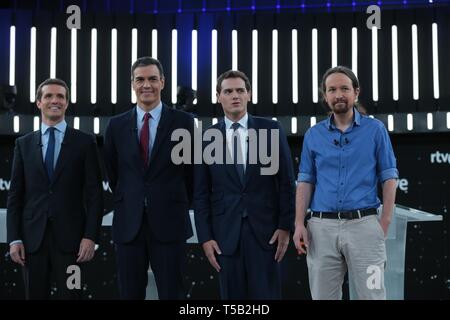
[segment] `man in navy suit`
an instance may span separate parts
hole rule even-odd
[[[147,273],[150,262],[155,278],[159,299],[179,299],[183,297],[183,267],[185,263],[185,240],[193,235],[189,215],[189,206],[192,196],[193,165],[189,163],[175,164],[171,158],[171,151],[177,142],[171,140],[171,133],[177,129],[187,130],[193,135],[194,122],[192,116],[184,112],[169,108],[161,102],[161,91],[164,87],[165,80],[162,66],[159,61],[150,57],[141,57],[133,64],[131,70],[132,86],[137,98],[137,105],[130,110],[111,119],[105,135],[105,159],[110,185],[114,195],[113,239],[115,244],[120,298],[125,299],[144,299],[148,280]]]
[[[10,244],[10,253],[12,260],[23,267],[25,290],[27,299],[50,299],[51,275],[55,277],[57,289],[56,297],[64,299],[81,299],[81,288],[67,288],[68,267],[91,260],[94,255],[95,242],[98,237],[102,219],[103,209],[101,174],[97,147],[95,137],[69,127],[65,121],[65,114],[69,101],[69,90],[65,82],[59,79],[47,79],[38,86],[36,97],[36,103],[41,113],[41,129],[16,139],[7,209],[7,237]]]
[[[225,115],[224,119],[206,131],[213,129],[219,130],[222,134],[224,155],[233,161],[204,162],[195,166],[195,185],[194,202],[196,227],[198,238],[211,265],[219,272],[220,294],[222,299],[281,299],[281,284],[280,265],[289,243],[290,231],[293,227],[295,204],[295,188],[292,162],[286,137],[282,129],[276,121],[253,116],[247,113],[247,104],[251,99],[250,82],[245,73],[230,70],[222,74],[217,81],[217,100],[222,106]],[[267,168],[258,157],[261,147],[271,151],[271,159],[278,162],[278,170],[268,173],[263,170]],[[272,133],[279,133],[275,142],[270,138]],[[203,148],[206,157],[206,143]],[[264,130],[268,135],[262,135]]]

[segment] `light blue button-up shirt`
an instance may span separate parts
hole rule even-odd
[[[57,130],[54,131],[55,135],[55,143],[54,162],[53,162],[55,167],[56,166],[57,160],[61,149],[61,145],[64,139],[65,134],[67,126],[67,124],[64,119],[53,127]],[[43,123],[41,123],[41,133],[42,153],[43,159],[45,162],[45,157],[47,150],[49,138],[49,132],[48,130],[49,126]]]
[[[398,179],[398,171],[396,167],[396,161],[388,133],[384,125],[381,121],[362,115],[354,108],[354,119],[351,125],[343,132],[336,128],[332,116],[309,129],[305,134],[301,156],[301,160],[299,168],[298,181],[314,184],[315,188],[310,205],[311,210],[328,212],[345,211],[370,208],[376,208],[381,204],[377,194],[377,185],[389,179]]]
[[[159,122],[161,117],[162,109],[162,102],[160,102],[159,105],[150,111],[151,118],[149,120],[149,125],[150,135],[149,144],[150,142],[149,150],[153,150],[151,148],[154,144],[155,139]],[[137,116],[138,139],[139,140],[141,131],[144,123],[144,117],[146,112],[140,107],[137,104],[136,108]]]

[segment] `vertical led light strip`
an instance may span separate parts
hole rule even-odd
[[[191,86],[193,90],[197,91],[197,72],[198,64],[197,66],[198,60],[198,37],[197,30],[193,29],[195,30],[192,30],[192,51],[191,60],[192,58],[191,65]],[[193,102],[193,104],[197,104],[197,98],[195,98]]]
[[[437,23],[433,23],[432,26],[432,36],[433,68],[433,87],[434,97],[435,99],[439,99],[440,94],[439,89],[439,67],[438,46],[438,28]]]
[[[19,115],[18,117],[17,115],[13,117],[13,127],[14,133],[18,133],[20,130],[20,120]]]
[[[332,28],[331,33],[331,37],[332,45],[331,43],[332,51],[332,67],[336,67],[338,63],[338,55],[337,32],[337,28]]]
[[[357,77],[358,75],[358,31],[356,27],[352,27],[352,70]]]
[[[80,118],[78,117],[74,117],[73,120],[73,125],[74,129],[75,129],[79,130],[80,126]]]
[[[413,130],[413,115],[410,113],[408,113],[407,116],[407,130],[409,131]]]
[[[238,70],[238,35],[237,30],[232,30],[232,70]]]
[[[91,31],[91,104],[96,104],[97,98],[97,30],[98,29],[94,28]]]
[[[10,58],[9,63],[10,61],[9,68],[9,85],[14,87],[15,83],[15,64],[16,34],[16,27],[11,25],[10,30]]]
[[[113,28],[111,32],[111,103],[116,104],[117,102],[117,29]]]
[[[273,31],[272,29],[272,103],[277,105],[278,101],[278,30],[274,29]]]
[[[398,41],[397,26],[393,25],[391,29],[392,41],[392,79],[393,99],[394,101],[398,101],[399,97],[399,93],[398,72]]]
[[[100,132],[100,122],[99,117],[94,117],[93,127],[94,133],[95,134],[99,134]]]
[[[211,49],[212,54],[211,59],[211,101],[214,105],[217,101],[216,92],[217,70],[217,40],[218,42],[217,35],[217,30],[213,28],[211,35],[212,36]]]
[[[30,31],[30,90],[29,94],[30,102],[34,103],[35,101],[36,85],[36,28],[32,27]]]
[[[417,30],[417,26],[418,25],[414,24],[411,26],[412,42],[412,61],[413,67],[412,65],[413,77],[413,99],[418,101],[419,97],[419,76],[418,55],[418,47]]]
[[[173,28],[172,33],[172,55],[171,60],[172,68],[171,77],[172,75],[171,84],[171,96],[172,104],[176,104],[177,102],[177,30]]]
[[[71,96],[71,101],[72,103],[76,103],[77,99],[77,29],[72,27],[71,32]]]
[[[291,120],[291,132],[292,134],[296,134],[297,132],[297,119],[296,117],[292,117]]]
[[[252,29],[252,103],[257,105],[258,101],[258,31],[254,29],[253,31]]]
[[[54,27],[52,27],[51,30],[51,38],[50,57],[50,78],[55,78],[56,76],[56,51],[57,33],[57,29]]]
[[[318,101],[318,32],[316,28],[313,28],[312,31],[312,97],[313,103],[317,103]]]
[[[373,101],[378,101],[378,36],[377,38],[378,31],[376,26],[372,27],[372,93]]]
[[[315,116],[314,116],[310,118],[310,127],[313,127],[317,122],[317,120]]]
[[[133,28],[132,31],[132,37],[131,56],[131,65],[137,60],[138,44],[138,30],[135,28]],[[136,103],[136,96],[134,91],[131,87],[131,101],[133,104]]]
[[[298,31],[294,28],[292,31],[292,99],[293,103],[298,103]]]
[[[427,113],[427,126],[428,130],[432,130],[433,128],[433,114],[431,113]]]
[[[447,112],[446,119],[447,125],[447,129],[450,129],[450,112]]]
[[[388,121],[388,131],[392,132],[394,129],[394,118],[392,114],[389,114],[387,119]]]
[[[34,116],[33,121],[33,130],[36,131],[40,129],[40,120],[39,116]]]
[[[158,31],[155,29],[153,29],[152,32],[152,54],[151,56],[156,59],[158,59],[158,53],[157,55],[158,49]]]

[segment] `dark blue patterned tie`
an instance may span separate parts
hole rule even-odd
[[[49,179],[51,180],[53,175],[54,169],[54,164],[55,144],[55,132],[54,134],[55,128],[50,126],[47,130],[48,133],[49,131],[49,137],[46,154],[45,157],[45,164],[47,171]]]
[[[233,130],[233,158],[237,173],[242,184],[244,184],[244,165],[242,162],[243,160],[242,156],[238,158],[238,154],[240,150],[241,155],[242,155],[242,151],[240,147],[241,145],[240,135],[238,129],[241,125],[238,123],[233,123],[231,127]],[[239,158],[240,162],[238,160]]]

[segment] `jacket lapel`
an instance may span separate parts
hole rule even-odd
[[[251,129],[255,131],[256,133],[256,141],[250,141],[250,136],[249,134],[249,139],[247,141],[247,153],[246,168],[244,178],[244,185],[246,186],[249,182],[252,176],[254,175],[258,168],[258,159],[256,164],[249,164],[249,157],[250,143],[256,144],[256,148],[255,151],[257,152],[256,157],[258,158],[259,142],[259,137],[258,128],[256,128],[256,125],[253,117],[249,114],[248,115],[248,124],[247,126],[249,130]]]
[[[130,155],[133,161],[136,163],[137,167],[142,169],[143,172],[144,168],[144,164],[140,154],[140,150],[138,133],[137,120],[137,116],[136,107],[133,107],[133,109],[129,111],[129,118],[124,135],[124,140],[129,146]]]
[[[224,158],[223,160],[224,162],[225,169],[228,175],[233,179],[235,183],[241,186],[242,186],[242,182],[241,182],[239,177],[233,160],[232,155],[228,147],[227,140],[226,130],[225,126],[225,122],[224,120],[219,124],[219,128],[224,138],[223,140]]]
[[[71,141],[72,143],[73,141],[74,129],[70,128],[72,127],[67,126],[63,141],[62,141],[60,150],[55,167],[55,168],[51,182],[52,183],[54,183],[57,179],[67,161],[67,155],[69,151]]]
[[[41,130],[37,130],[34,134],[33,139],[33,145],[35,148],[33,147],[33,155],[34,161],[37,165],[37,169],[41,174],[42,176],[46,177],[46,179],[49,183],[49,180],[48,175],[45,168],[44,161],[42,154],[42,145],[41,134]]]

